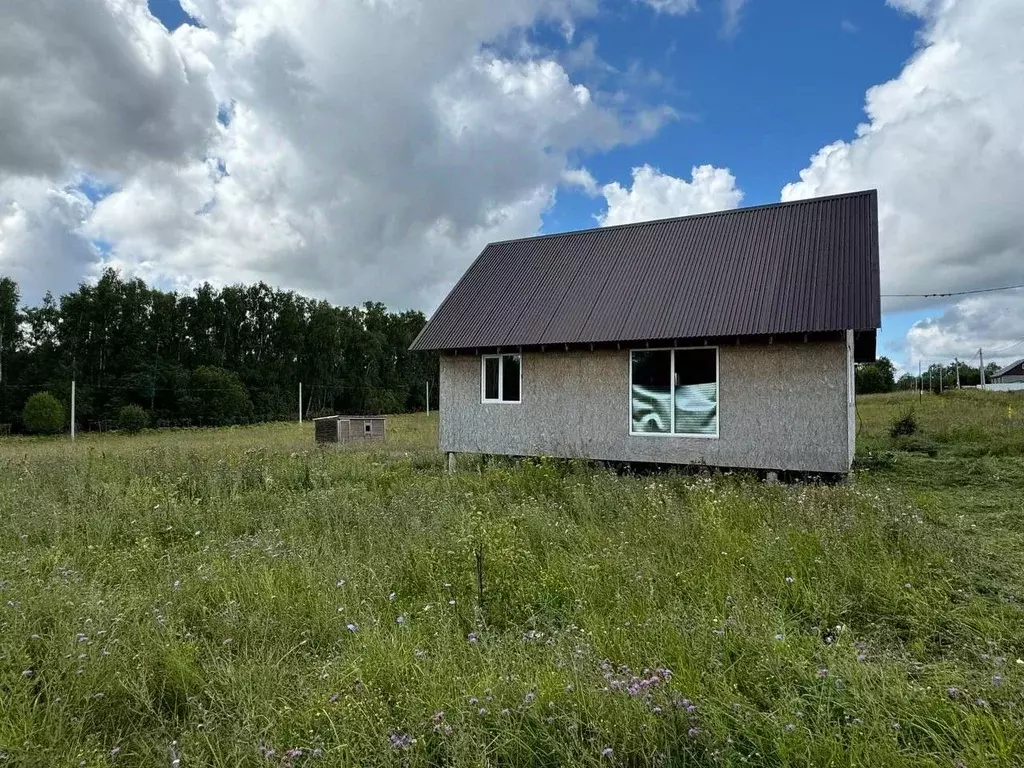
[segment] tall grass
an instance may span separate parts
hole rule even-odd
[[[386,445],[375,450],[317,451],[306,431],[293,426],[87,438],[77,443],[16,439],[0,446],[0,754],[18,766],[587,765],[1013,765],[1021,756],[1024,626],[1014,583],[988,567],[1005,553],[972,550],[969,527],[901,483],[896,470],[862,473],[847,486],[766,486],[740,475],[702,479],[679,476],[633,477],[553,462],[469,464],[454,478],[442,473],[434,422],[422,416],[396,419]],[[477,555],[482,557],[483,601],[478,600]]]

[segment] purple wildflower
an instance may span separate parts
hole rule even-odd
[[[602,750],[601,757],[610,759],[613,755],[613,750],[611,747],[607,747]]]
[[[475,632],[470,632],[467,636],[467,641],[472,644],[477,643],[479,638]]]
[[[697,726],[694,726],[689,729],[687,733],[689,738],[694,739],[698,737],[701,732],[701,728]]]
[[[445,716],[445,712],[439,710],[434,713],[431,718],[431,722],[437,723],[443,720]]]
[[[347,630],[354,633],[355,632],[359,631],[359,627],[357,624],[353,623],[348,623],[346,626]]]
[[[960,689],[954,686],[952,686],[947,689],[947,695],[949,699],[955,699],[959,697],[960,693]]]
[[[975,702],[976,705],[981,708],[988,708],[989,705],[987,701],[979,697]]]
[[[298,748],[294,748],[286,751],[283,755],[284,758],[289,759],[295,759],[301,757],[303,753],[302,749]]]
[[[1002,684],[1003,680],[1002,676],[997,674],[992,679],[992,687],[998,687]]]
[[[391,746],[395,749],[403,750],[408,748],[414,743],[414,739],[410,735],[399,732],[390,734],[390,740]]]
[[[823,678],[828,676],[829,672],[830,671],[826,668],[820,668],[817,673],[818,677],[819,677]]]

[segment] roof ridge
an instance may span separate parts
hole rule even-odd
[[[857,191],[771,203],[685,215],[681,216],[647,220],[607,226],[599,226],[553,233],[549,233],[517,238],[511,238],[489,242],[485,248],[497,245],[532,241],[598,232],[607,232],[657,224],[663,224],[685,220],[742,214],[755,211],[830,201],[838,199],[877,195],[876,187]]]

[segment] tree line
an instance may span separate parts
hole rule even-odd
[[[915,390],[918,386],[918,374],[907,372],[896,378],[896,367],[888,357],[880,356],[875,363],[859,364],[856,369],[855,391],[860,394],[867,394]],[[980,367],[954,361],[947,364],[933,364],[921,371],[921,386],[926,390],[938,392],[956,388],[958,381],[961,386],[978,386],[980,382]],[[1000,369],[998,365],[991,363],[985,367],[987,380]]]
[[[48,392],[68,410],[73,380],[76,384],[76,423],[80,429],[112,427],[127,405],[143,410],[151,426],[209,426],[298,418],[298,384],[303,383],[305,417],[330,413],[392,413],[425,409],[427,381],[436,404],[437,356],[407,350],[427,320],[421,311],[390,312],[379,302],[344,308],[258,283],[215,289],[206,283],[190,293],[166,292],[108,269],[95,284],[84,284],[57,299],[48,293],[38,306],[22,306],[17,283],[0,276],[0,423],[22,432],[24,407],[33,393]]]

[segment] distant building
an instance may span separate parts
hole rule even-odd
[[[1013,363],[997,372],[990,377],[990,382],[994,384],[1002,384],[1009,383],[1024,382],[1024,358]]]
[[[877,194],[865,192],[495,243],[486,247],[448,296],[412,345],[413,350],[440,350],[440,445],[446,452],[539,456],[830,473],[848,473],[854,452],[854,362],[874,362],[880,315]]]

